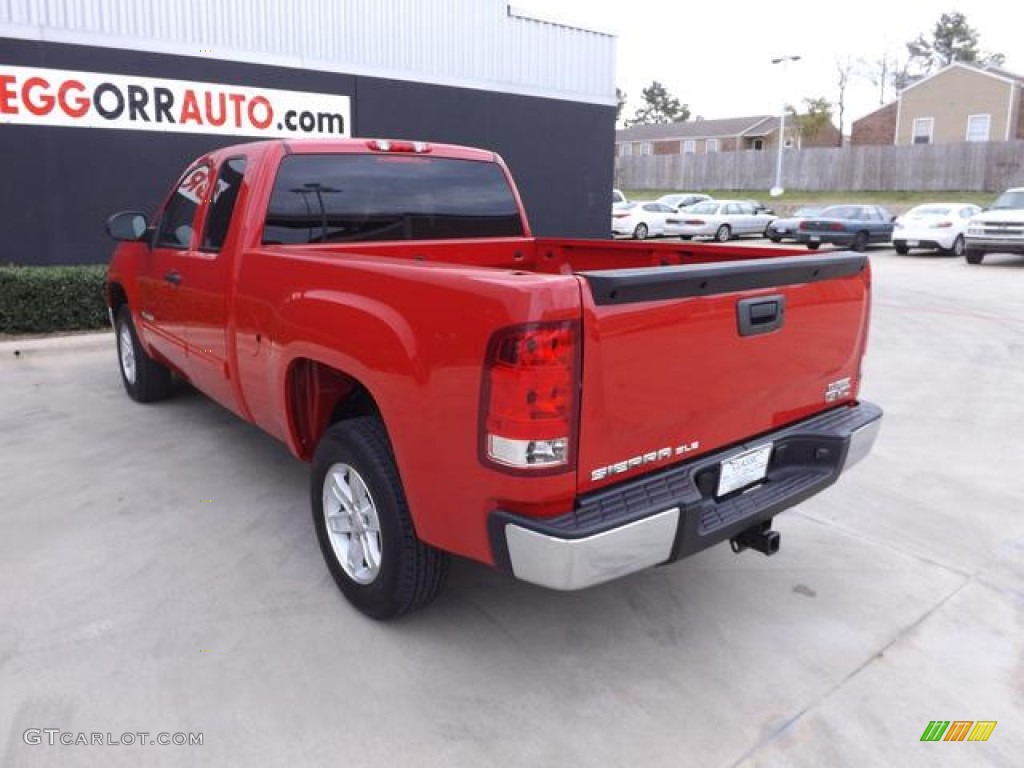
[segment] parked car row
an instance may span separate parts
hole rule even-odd
[[[707,237],[722,242],[744,235],[767,235],[766,227],[776,218],[772,211],[756,200],[715,200],[704,193],[673,193],[649,202],[628,202],[622,192],[613,189],[611,218],[613,234],[641,240],[653,236],[677,236],[682,238]]]
[[[792,216],[780,217],[755,200],[716,200],[702,193],[673,193],[649,202],[628,202],[618,189],[613,192],[612,227],[613,234],[642,239],[652,236],[667,236],[685,239],[705,237],[721,242],[745,235],[763,236],[776,243],[789,239],[815,250],[825,243],[862,251],[869,245],[891,243],[897,253],[904,255],[916,249],[937,251],[958,257],[964,255],[970,264],[980,264],[986,253],[999,251],[1024,254],[1024,188],[1014,188],[1003,193],[989,210],[966,202],[920,204],[898,217],[882,206],[865,204],[809,205],[798,208]]]

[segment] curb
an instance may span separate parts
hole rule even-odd
[[[28,357],[35,357],[92,351],[106,348],[113,349],[114,340],[112,330],[102,332],[19,340],[0,341],[0,362],[7,362]]]

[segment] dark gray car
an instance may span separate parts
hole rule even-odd
[[[875,205],[834,205],[824,209],[814,216],[802,220],[797,231],[797,241],[814,250],[824,243],[848,246],[855,251],[862,251],[870,243],[887,243],[891,240],[894,227],[894,216],[885,208]]]

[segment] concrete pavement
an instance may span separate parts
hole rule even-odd
[[[579,593],[554,593],[510,580],[474,563],[457,562],[442,597],[422,612],[386,626],[364,619],[343,601],[321,562],[310,520],[306,468],[271,439],[190,390],[156,406],[136,406],[121,391],[111,334],[86,343],[14,356],[8,341],[0,349],[0,766],[252,766],[358,764],[436,766],[1017,766],[1024,751],[1024,364],[1024,258],[991,256],[978,268],[959,260],[873,250],[876,303],[864,395],[887,409],[876,452],[830,490],[779,518],[782,551],[771,559],[718,547],[685,561]],[[25,730],[49,728],[72,734],[203,733],[203,745],[71,745],[25,744]],[[929,720],[998,720],[985,743],[921,743]]]

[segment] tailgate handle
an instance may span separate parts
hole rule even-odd
[[[784,321],[785,303],[785,295],[774,295],[743,299],[737,303],[737,318],[739,334],[743,336],[748,336],[762,334],[774,331],[782,327]]]

